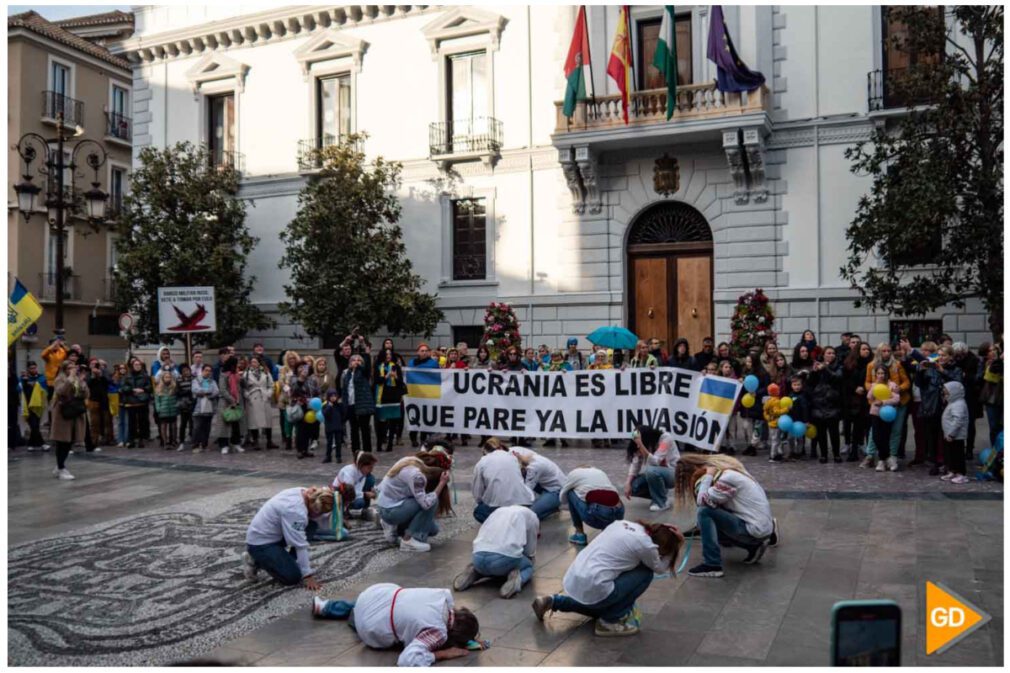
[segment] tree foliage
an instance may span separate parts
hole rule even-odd
[[[300,193],[298,213],[280,236],[284,251],[278,266],[290,271],[290,283],[284,286],[288,300],[279,304],[279,309],[315,337],[348,333],[357,326],[363,334],[373,334],[383,327],[392,335],[423,334],[429,337],[442,315],[433,296],[422,291],[423,279],[414,273],[406,252],[398,222],[401,210],[395,191],[399,187],[401,164],[378,158],[368,164],[361,148],[363,136],[352,135],[344,142],[314,151],[312,158],[321,168]]]
[[[875,131],[870,140],[846,151],[854,173],[872,175],[872,190],[859,201],[856,217],[846,231],[850,254],[840,273],[861,293],[861,303],[903,316],[922,314],[948,304],[963,308],[966,298],[979,298],[995,324],[1002,324],[1003,278],[1003,6],[948,6],[945,12],[908,5],[889,9],[908,28],[903,37],[896,37],[894,47],[909,54],[912,65],[900,78],[888,73],[895,97],[915,104],[898,121]],[[942,236],[942,250],[925,264],[908,266],[908,259],[927,249],[936,235]]]
[[[194,342],[206,345],[227,345],[240,339],[251,329],[268,329],[274,323],[248,300],[256,278],[245,274],[246,258],[259,239],[250,235],[245,225],[245,204],[237,198],[239,182],[237,171],[229,168],[212,167],[206,149],[185,142],[164,150],[148,147],[140,150],[138,167],[131,176],[131,191],[124,199],[123,208],[115,226],[118,236],[116,243],[117,264],[114,274],[117,307],[134,313],[136,332],[132,340],[138,343],[154,343],[177,338],[168,334],[159,334],[157,288],[171,286],[214,286],[217,332],[194,334]]]
[[[766,294],[759,288],[752,292],[747,292],[739,296],[731,321],[731,348],[737,358],[744,358],[752,349],[762,350],[767,341],[776,339],[776,333],[773,328],[775,320],[774,312]]]
[[[486,346],[492,358],[497,358],[499,354],[505,351],[512,346],[521,347],[520,324],[513,308],[510,304],[503,302],[491,302],[485,311],[484,324],[484,333],[480,344]]]

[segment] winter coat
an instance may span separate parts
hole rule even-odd
[[[258,374],[251,369],[245,371],[240,378],[241,389],[245,404],[245,416],[248,429],[259,429],[271,427],[270,402],[272,391],[272,380],[270,374],[265,369],[260,369]]]
[[[406,386],[402,369],[398,363],[379,363],[373,373],[373,381],[375,382],[376,400],[378,404],[399,404],[406,392]]]
[[[740,406],[740,413],[742,417],[754,420],[763,420],[764,416],[761,401],[767,394],[767,389],[770,382],[770,377],[764,372],[759,373],[752,373],[757,377],[759,382],[757,390],[753,394],[756,401],[752,407],[747,408]],[[744,373],[740,379],[745,379],[748,374]]]
[[[915,378],[916,384],[920,389],[921,400],[918,411],[919,418],[935,418],[941,415],[943,407],[942,388],[947,381],[955,381],[960,383],[962,374],[959,368],[951,366],[946,367],[941,372],[935,364],[920,363],[918,371]]]
[[[210,438],[230,438],[231,429],[230,424],[225,421],[223,415],[224,410],[237,404],[241,405],[241,391],[236,396],[229,387],[229,377],[233,376],[237,378],[238,374],[234,372],[221,372],[218,384],[218,389],[219,395],[211,425]]]
[[[818,370],[812,371],[808,379],[810,392],[811,419],[816,420],[833,420],[841,417],[842,409],[842,393],[843,371],[838,360]]]
[[[194,405],[194,399],[192,389],[195,379],[191,378],[187,379],[180,378],[177,382],[176,394],[178,410],[180,414],[185,414],[192,413]]]
[[[881,401],[877,399],[873,392],[872,386],[867,389],[867,400],[870,405],[869,415],[874,416],[879,416],[880,410],[883,406],[899,406],[901,397],[900,390],[897,384],[892,381],[888,381],[887,385],[891,394],[887,400]]]
[[[345,421],[344,414],[344,404],[340,402],[333,404],[327,401],[324,404],[321,411],[324,422],[325,430],[327,434],[334,433],[342,434]]]
[[[689,345],[686,339],[681,338],[676,340],[670,354],[667,364],[667,366],[693,370],[698,370],[695,360],[687,350],[682,357],[678,355],[678,348],[680,344]]]
[[[970,420],[968,407],[965,398],[965,390],[962,383],[955,381],[951,381],[944,384],[948,394],[947,405],[942,414],[941,423],[944,436],[954,440],[966,440]]]
[[[110,381],[107,376],[103,373],[96,376],[89,371],[87,378],[87,384],[89,389],[90,401],[99,403],[100,405],[107,406]]]
[[[67,346],[59,341],[55,341],[42,351],[41,357],[44,362],[44,373],[48,388],[52,388],[58,375],[61,364],[66,358],[69,352]]]
[[[170,392],[156,393],[154,397],[154,405],[155,411],[159,419],[163,421],[172,420],[178,416],[178,400],[175,389]]]
[[[63,376],[59,376],[54,383],[53,389],[54,393],[50,407],[51,411],[51,418],[50,441],[70,443],[74,441],[83,442],[86,430],[86,413],[80,415],[73,419],[65,419],[59,409],[75,396],[86,401],[89,396],[88,386],[72,380]]]
[[[192,389],[192,393],[195,401],[193,411],[194,415],[208,416],[215,414],[217,399],[219,396],[219,389],[217,384],[212,377],[205,379],[198,377],[193,380]]]
[[[804,390],[798,393],[790,391],[789,396],[792,400],[792,405],[788,411],[789,416],[795,421],[799,421],[805,423],[811,421],[811,415],[809,395]]]
[[[900,393],[900,405],[907,405],[911,398],[911,382],[905,371],[905,369],[897,358],[892,357],[890,363],[887,364],[889,375],[889,381],[894,383],[898,386]],[[866,366],[864,384],[864,388],[869,392],[872,388],[875,379],[874,370],[878,364],[876,358]]]
[[[375,402],[367,376],[366,370],[360,366],[354,370],[346,369],[341,378],[341,397],[349,407],[350,393],[350,387],[354,386],[354,405],[348,411],[358,416],[373,414],[375,410]]]
[[[982,413],[982,407],[979,396],[981,387],[979,372],[982,364],[978,357],[969,351],[963,357],[956,359],[955,364],[963,372],[961,382],[965,390],[965,400],[972,418],[979,418]]]
[[[1003,360],[995,360],[984,368],[980,368],[980,372],[981,388],[979,397],[982,404],[993,405],[1001,407],[1003,402]]]
[[[124,378],[120,386],[122,402],[123,406],[130,407],[146,406],[150,403],[153,392],[153,388],[150,376],[144,371],[136,372],[130,371]],[[144,391],[140,396],[134,392],[134,389],[140,389]]]
[[[855,419],[865,416],[868,411],[868,405],[865,394],[865,387],[863,393],[858,393],[857,389],[865,386],[865,368],[873,359],[858,358],[853,369],[849,370],[842,366],[842,401],[843,417],[851,419]]]

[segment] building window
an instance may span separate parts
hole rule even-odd
[[[928,96],[918,100],[909,100],[905,92],[895,92],[896,84],[900,87],[901,79],[906,76],[909,70],[913,67],[940,63],[943,53],[943,36],[939,34],[937,48],[926,51],[915,51],[908,46],[908,26],[899,19],[895,10],[902,8],[885,6],[881,8],[882,14],[882,59],[884,75],[884,107],[889,108],[929,102]],[[943,7],[918,7],[917,11],[925,12],[936,11],[941,22],[943,22]]]
[[[453,153],[463,153],[482,149],[492,131],[488,108],[487,55],[485,51],[474,52],[452,55],[447,58],[447,134],[450,145],[447,149]]]
[[[118,336],[120,333],[118,323],[118,316],[115,314],[105,314],[89,315],[89,321],[88,325],[89,335],[96,336]]]
[[[114,219],[120,215],[123,205],[123,199],[125,194],[126,178],[127,174],[126,169],[118,167],[112,167],[110,175],[109,196],[109,208]]]
[[[131,125],[131,119],[129,115],[129,89],[113,84],[111,91],[111,97],[108,116],[108,135],[121,140],[128,141],[132,140]]]
[[[483,326],[452,326],[452,342],[453,346],[461,342],[466,343],[470,352],[471,357],[476,357],[476,350],[479,346],[483,337],[484,331]]]
[[[321,77],[316,79],[316,147],[319,149],[336,143],[351,133],[351,90],[350,79],[349,75]]]
[[[453,280],[486,280],[487,264],[486,225],[486,202],[484,197],[452,200],[452,244]]]
[[[927,340],[939,343],[940,337],[943,332],[942,320],[890,320],[889,325],[889,343],[897,343],[902,339],[908,339],[913,347],[918,347]]]
[[[661,18],[637,21],[637,38],[638,86],[640,90],[666,88],[663,76],[653,64],[653,60],[659,37]],[[677,58],[677,85],[687,85],[692,83],[692,63],[691,56],[692,50],[691,17],[689,13],[675,18],[675,34]]]
[[[896,266],[905,267],[921,266],[935,264],[942,253],[942,230],[938,227],[930,230],[928,238],[919,240],[910,245],[905,245],[901,251],[887,253],[891,262]]]
[[[52,60],[50,78],[51,76],[50,90],[60,96],[71,96],[71,70],[69,66]]]
[[[229,165],[234,160],[235,144],[235,98],[233,93],[220,95],[208,96],[208,148],[212,165],[216,166]]]

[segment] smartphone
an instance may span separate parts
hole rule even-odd
[[[894,601],[886,600],[839,601],[832,608],[832,666],[899,666],[901,658],[901,609]]]

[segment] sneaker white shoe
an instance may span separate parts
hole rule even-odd
[[[664,505],[659,505],[655,503],[651,504],[649,508],[651,512],[656,512],[665,511],[671,509],[671,505],[669,501]]]
[[[942,481],[949,481],[955,476],[951,473],[946,473],[948,474],[943,474],[938,477]]]
[[[65,468],[58,471],[58,478],[61,480],[73,480],[76,478]]]
[[[428,552],[431,548],[429,544],[412,539],[401,538],[399,545],[399,549],[402,551],[415,552]]]
[[[254,560],[247,550],[242,554],[243,570],[243,576],[248,580],[255,580],[258,574],[258,568]]]
[[[238,453],[245,453],[245,451],[241,446],[237,445],[233,445],[230,447],[233,452]]]
[[[885,472],[886,470],[886,466],[885,461],[882,460],[877,462],[875,470],[877,472]]]
[[[312,608],[313,616],[317,617],[321,616],[327,602],[326,600],[322,599],[317,596],[313,597],[313,603]]]
[[[229,452],[229,448],[226,446],[222,447],[221,448],[221,454],[223,455],[227,455]]]
[[[500,596],[507,599],[512,597],[519,593],[521,589],[521,578],[519,569],[513,569],[509,574],[506,581],[503,584],[500,589]]]
[[[60,471],[58,467],[54,467],[52,470],[52,476],[57,477],[58,477]]]
[[[950,482],[954,484],[966,484],[971,482],[971,479],[964,475],[957,475],[951,478]]]
[[[860,462],[859,467],[864,469],[873,467],[875,462],[874,458],[871,456],[867,456]]]
[[[396,545],[398,541],[397,528],[396,526],[388,523],[380,518],[380,523],[385,541],[391,545]]]
[[[595,635],[603,637],[620,636],[628,636],[633,635],[639,632],[639,627],[633,623],[627,622],[608,622],[597,618],[595,626]]]
[[[177,452],[183,452],[185,449],[185,443],[180,443],[177,449]]]
[[[892,456],[887,459],[887,469],[892,472],[898,471],[899,465],[897,457]]]
[[[481,577],[472,564],[468,564],[464,571],[454,578],[453,585],[453,589],[457,591],[464,591],[475,583]]]
[[[51,450],[51,446],[47,444],[43,444],[41,448],[42,451],[47,452]]]
[[[125,443],[121,442],[120,442],[115,445],[115,448],[119,448],[120,449],[125,448]]]
[[[102,452],[102,448],[100,447],[95,447],[93,450],[93,452],[98,453]]]

